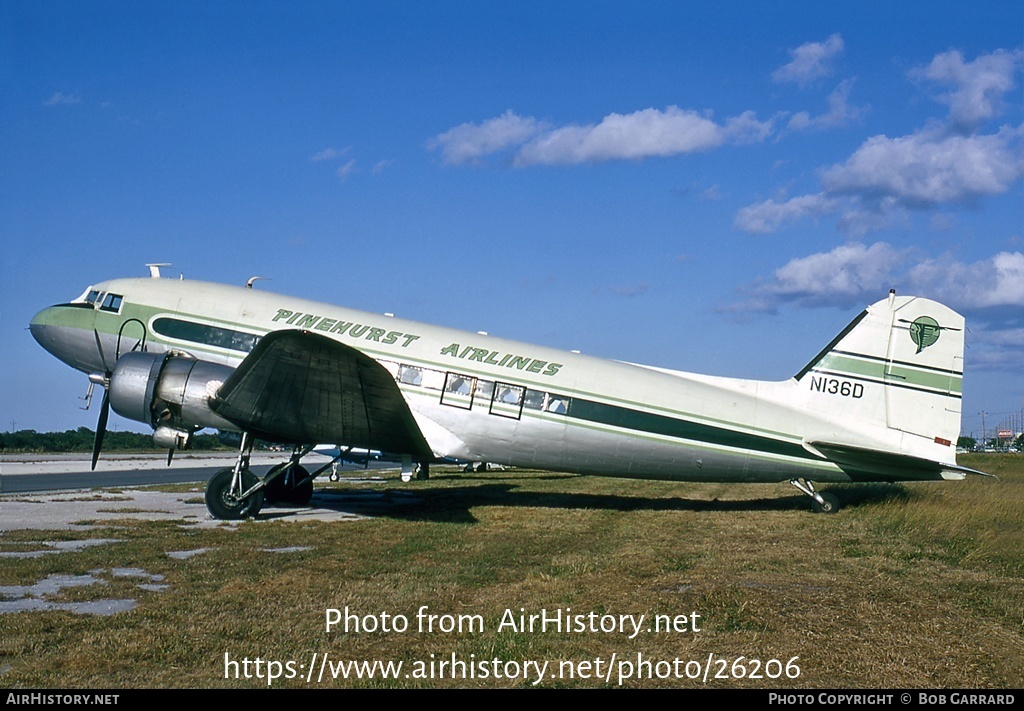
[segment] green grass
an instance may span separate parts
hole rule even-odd
[[[342,490],[390,492],[390,504],[372,519],[336,523],[246,522],[236,528],[202,529],[165,522],[119,521],[89,533],[22,531],[2,535],[2,551],[31,550],[37,541],[109,538],[120,542],[42,557],[1,559],[0,585],[29,585],[55,573],[79,575],[116,568],[140,568],[169,586],[155,593],[136,588],[141,579],[105,577],[107,585],[64,590],[53,599],[67,601],[128,597],[138,600],[134,610],[105,617],[50,611],[0,615],[0,675],[4,687],[259,687],[265,680],[224,678],[224,656],[309,663],[312,653],[328,653],[331,659],[425,661],[445,659],[539,661],[632,659],[671,660],[799,659],[796,679],[709,679],[707,686],[785,688],[836,687],[1017,688],[1024,677],[1024,505],[1024,456],[984,455],[960,463],[998,474],[1000,481],[973,478],[960,482],[826,487],[845,503],[837,516],[811,515],[806,497],[787,486],[678,484],[513,471],[463,476],[441,472],[428,482],[335,485]],[[567,608],[578,614],[699,616],[700,632],[616,634],[497,629],[506,610],[528,614]],[[325,608],[348,608],[361,616],[406,615],[413,626],[420,606],[437,615],[482,615],[483,633],[349,633],[325,631]],[[324,681],[320,686],[530,686],[522,679]],[[698,680],[628,679],[626,686],[694,687]],[[605,686],[603,679],[546,679],[541,686]],[[167,552],[204,548],[208,551],[184,560],[171,559]],[[306,687],[304,679],[279,679],[274,686]],[[282,554],[263,550],[306,545],[310,549]]]

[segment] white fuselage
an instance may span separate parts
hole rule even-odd
[[[372,357],[394,376],[419,428],[435,456],[589,474],[696,481],[782,481],[804,476],[821,481],[851,481],[842,469],[804,445],[812,441],[845,441],[869,448],[900,452],[900,434],[884,426],[845,425],[841,406],[830,413],[803,408],[797,381],[764,382],[702,376],[619,362],[251,289],[201,282],[149,278],[112,280],[90,287],[93,297],[44,310],[32,322],[33,335],[52,353],[74,367],[89,373],[109,372],[115,358],[143,341],[147,352],[183,351],[197,358],[234,367],[243,360],[259,337],[273,330],[300,329],[335,339]]]

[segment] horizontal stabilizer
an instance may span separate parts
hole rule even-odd
[[[805,446],[808,450],[820,455],[842,468],[854,480],[860,479],[876,481],[880,478],[889,478],[893,481],[951,479],[963,479],[969,474],[992,477],[990,474],[951,463],[944,463],[909,455],[857,447],[838,443],[822,442],[808,442]]]

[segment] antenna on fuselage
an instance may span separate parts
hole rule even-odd
[[[151,278],[161,278],[160,267],[168,267],[172,265],[169,263],[147,263],[146,265],[149,269]]]
[[[247,280],[246,284],[246,288],[252,289],[254,283],[258,280],[270,280],[270,278],[259,276],[252,276]]]

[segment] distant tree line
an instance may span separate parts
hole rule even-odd
[[[980,442],[973,437],[965,436],[961,436],[958,440],[958,447],[971,451],[984,449],[986,447],[993,448],[1007,448],[1014,449],[1019,452],[1024,452],[1024,432],[1016,437],[1012,442],[1008,440],[1000,440],[996,438],[990,438],[984,442]]]
[[[0,452],[92,452],[96,432],[86,427],[80,427],[74,430],[68,430],[61,432],[38,432],[34,430],[24,430],[0,433]],[[152,435],[126,431],[108,431],[104,434],[103,451],[165,451],[154,445]],[[233,449],[231,445],[223,444],[217,434],[196,434],[193,439],[192,449],[200,450]]]

